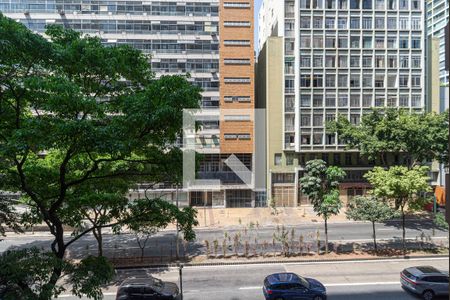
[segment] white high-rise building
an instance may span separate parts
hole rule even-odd
[[[275,110],[267,116],[269,136],[275,122],[281,122],[281,141],[279,149],[274,149],[273,142],[268,153],[268,164],[269,178],[277,178],[277,172],[293,173],[298,180],[305,161],[314,158],[321,158],[332,164],[345,167],[349,170],[347,180],[352,183],[363,182],[362,176],[372,163],[363,161],[357,152],[346,152],[335,134],[327,134],[325,130],[326,121],[335,120],[339,114],[347,117],[351,123],[358,124],[363,114],[372,108],[397,107],[420,111],[424,109],[426,85],[425,76],[425,2],[421,0],[264,0],[259,15],[259,49],[262,54],[258,61],[259,77],[258,90],[264,90],[257,102],[264,103],[264,107],[271,109],[280,105],[280,109]],[[297,180],[290,180],[295,183],[295,203],[300,203],[300,193]],[[281,183],[268,179],[268,186]],[[277,69],[278,64],[283,64],[284,68]],[[280,82],[280,87],[275,86],[274,82]],[[272,64],[273,59],[281,60]],[[282,46],[277,45],[282,38]]]

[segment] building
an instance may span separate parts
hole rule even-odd
[[[449,4],[447,0],[426,0],[426,9],[427,15],[426,19],[427,25],[427,36],[430,38],[438,38],[439,42],[439,76],[440,82],[442,86],[448,86],[449,80],[449,75],[445,68],[445,27],[449,19]]]
[[[259,40],[260,54],[258,60],[257,107],[266,108],[267,122],[267,195],[280,206],[297,206],[307,203],[307,198],[302,195],[299,183],[306,162],[311,159],[320,158],[329,163],[343,167],[348,174],[341,187],[341,195],[344,199],[363,194],[368,186],[363,177],[364,173],[376,163],[368,161],[357,152],[345,151],[337,136],[325,132],[325,123],[341,115],[347,116],[352,123],[359,124],[362,115],[374,107],[400,107],[414,111],[422,111],[425,107],[425,6],[423,0],[264,0],[259,15]],[[393,156],[388,158],[391,163],[399,163],[402,158]]]
[[[57,24],[91,35],[99,36],[103,43],[110,45],[129,44],[149,55],[149,61],[157,75],[190,73],[192,82],[203,89],[201,107],[206,117],[200,119],[201,129],[197,137],[198,147],[203,156],[198,175],[203,179],[221,179],[219,188],[210,191],[200,187],[181,188],[177,191],[174,187],[163,183],[153,186],[150,193],[174,201],[177,197],[181,205],[232,207],[246,207],[255,206],[255,194],[228,167],[224,162],[230,154],[234,154],[251,170],[253,163],[253,125],[250,114],[227,113],[228,110],[254,109],[254,43],[253,0],[189,0],[177,1],[171,0],[149,1],[114,0],[110,1],[72,0],[32,0],[12,1],[0,0],[0,11],[7,16],[24,24],[34,32],[43,33],[47,24]],[[130,198],[142,197],[147,185],[143,185],[130,193]]]

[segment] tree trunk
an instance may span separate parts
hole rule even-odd
[[[325,223],[324,223],[325,225],[325,253],[328,254],[328,229],[327,218],[324,219]]]
[[[56,257],[56,258],[62,262],[64,258],[66,249],[64,242],[64,231],[63,226],[59,219],[54,216],[50,222],[54,227],[54,231],[53,234],[55,238],[51,248],[53,253]],[[56,286],[56,285],[62,274],[62,263],[54,266],[49,280],[46,284],[45,282],[42,292],[39,296],[39,300],[47,300],[52,299],[53,292]]]
[[[376,235],[375,222],[372,222],[373,234],[373,235],[374,248],[376,255],[378,255],[378,252],[376,239]]]
[[[402,240],[403,250],[403,254],[406,255],[406,234],[405,223],[405,219],[404,206],[401,206],[402,222]]]
[[[101,257],[103,256],[103,244],[102,229],[100,228],[98,228],[93,230],[94,237],[95,237],[97,241],[98,251],[98,256]]]

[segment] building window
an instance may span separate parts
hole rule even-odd
[[[338,87],[348,87],[348,75],[344,75],[340,74],[342,75],[338,75]]]
[[[353,29],[360,29],[361,27],[360,22],[360,18],[358,17],[351,17],[350,20],[350,28]]]
[[[350,78],[350,87],[360,87],[360,75],[351,75]]]
[[[251,119],[250,115],[224,115],[224,121],[234,122],[238,121],[236,122],[250,121]]]
[[[387,9],[390,10],[395,10],[396,8],[396,0],[387,0],[387,7],[388,5]]]
[[[360,107],[360,95],[351,95],[350,98],[350,105],[352,108],[356,108]]]
[[[249,84],[251,82],[249,77],[225,77],[224,80],[225,83],[228,84]]]
[[[412,75],[411,78],[411,86],[414,87],[420,87],[421,85],[421,76],[419,75]]]
[[[311,36],[303,34],[302,33],[300,40],[300,47],[303,48],[310,48],[311,46]]]
[[[360,57],[358,56],[351,56],[350,59],[350,66],[353,67],[360,67]]]
[[[409,75],[399,75],[399,87],[408,87]]]
[[[323,18],[321,17],[314,17],[313,20],[313,28],[318,29],[324,28],[323,27]]]
[[[399,22],[399,29],[402,30],[408,30],[409,28],[409,18],[407,17],[400,17]]]
[[[313,87],[323,87],[323,75],[313,75]]]
[[[411,3],[411,9],[414,10],[420,10],[420,1],[418,0],[412,0]]]
[[[384,74],[376,74],[375,79],[375,87],[378,88],[383,88],[384,86]]]
[[[335,95],[326,95],[326,107],[335,107],[336,105],[336,99]]]
[[[314,133],[313,136],[313,144],[316,145],[322,145],[323,143],[323,133]]]
[[[248,21],[224,21],[224,26],[227,27],[251,27],[251,23]]]
[[[246,2],[224,2],[224,8],[236,8],[241,9],[250,8],[250,3]]]
[[[339,95],[338,106],[341,107],[347,107],[348,105],[348,96],[346,95]]]
[[[387,101],[387,106],[390,107],[396,107],[397,105],[397,100],[396,96],[390,96],[392,95],[388,96]]]
[[[300,86],[303,87],[310,87],[311,85],[311,75],[307,74],[302,74],[300,77]]]
[[[363,37],[363,48],[368,49],[368,48],[372,48],[372,37]]]
[[[375,9],[380,10],[384,10],[385,8],[385,4],[384,0],[374,0],[376,1],[375,8]]]
[[[313,107],[322,107],[323,105],[323,95],[313,95]]]
[[[360,37],[358,36],[351,36],[350,40],[351,48],[359,48],[360,46]]]
[[[250,40],[224,40],[224,45],[227,46],[250,46]]]
[[[395,74],[388,74],[387,77],[387,87],[390,88],[394,88],[396,87],[397,79],[397,75]]]
[[[310,7],[310,0],[300,0],[300,8],[309,9]]]
[[[315,114],[313,117],[313,126],[317,127],[319,126],[323,126],[323,115],[321,114]]]
[[[344,55],[339,55],[338,66],[341,68],[347,68],[348,66],[348,56]]]
[[[384,68],[384,61],[385,57],[380,55],[377,55],[375,58],[376,68]]]
[[[350,0],[350,9],[360,9],[360,0]]]
[[[363,17],[362,22],[362,28],[365,29],[372,29],[372,17]]]
[[[371,68],[372,66],[372,56],[363,56],[363,67]]]
[[[301,117],[301,126],[304,127],[310,127],[311,125],[311,116],[309,115],[302,114]]]
[[[325,22],[325,28],[330,29],[335,29],[335,18],[333,17],[326,17]]]
[[[300,103],[301,107],[311,107],[311,95],[306,95],[302,94],[301,96],[300,94]]]
[[[323,66],[323,57],[321,56],[314,56],[313,59],[313,67],[320,68],[324,67]]]
[[[336,7],[336,0],[325,0],[326,2],[326,9],[335,9]]]
[[[316,48],[323,48],[323,37],[321,36],[314,36],[313,39],[313,47]]]
[[[387,67],[390,68],[397,68],[397,56],[395,56],[391,55],[387,57]]]
[[[399,106],[402,107],[408,107],[409,105],[409,99],[408,95],[400,95],[399,98]]]
[[[325,59],[325,66],[328,68],[335,68],[335,58],[337,57],[333,56],[329,56],[327,55]]]
[[[421,47],[421,41],[419,37],[412,37],[411,40],[411,48],[414,49],[420,49]]]
[[[411,98],[411,106],[415,108],[421,107],[421,96],[419,95],[412,95]]]
[[[409,57],[406,55],[401,55],[400,58],[400,68],[408,68],[409,64]]]
[[[309,134],[302,134],[301,137],[301,144],[304,145],[310,145],[311,143],[311,135]]]
[[[326,75],[326,87],[335,87],[336,81],[336,75],[332,74],[328,75]]]
[[[409,0],[399,0],[399,9],[402,10],[408,10],[408,4]]]
[[[300,61],[301,68],[302,67],[307,68],[311,67],[311,58],[308,56],[301,56]]]
[[[348,48],[348,39],[347,37],[339,36],[338,39],[338,48]]]
[[[363,77],[363,87],[373,87],[373,76],[370,74],[364,74]]]
[[[280,166],[281,164],[282,159],[282,155],[278,153],[274,155],[274,163],[276,166]]]
[[[385,105],[385,100],[384,96],[378,96],[378,94],[375,98],[375,107],[384,107]]]
[[[378,29],[384,29],[385,27],[385,18],[383,17],[375,17],[375,28]]]
[[[421,57],[419,56],[412,56],[411,59],[411,67],[414,68],[421,68]]]
[[[397,29],[397,18],[395,17],[388,17],[387,20],[387,29]]]
[[[336,48],[336,38],[333,36],[326,36],[325,41],[325,48],[334,48],[332,49]]]
[[[368,107],[372,107],[372,95],[363,95],[363,107],[368,108]]]
[[[338,29],[347,29],[347,17],[339,17],[338,20]]]
[[[224,64],[227,65],[249,65],[251,64],[250,59],[242,59],[244,58],[236,59],[235,59],[228,58],[224,59]]]
[[[374,0],[362,0],[363,2],[362,8],[365,9],[372,9],[372,1]]]
[[[311,26],[311,18],[308,16],[304,16],[300,18],[300,28],[305,29],[309,29]]]

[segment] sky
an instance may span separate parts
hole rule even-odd
[[[254,11],[255,15],[254,17],[255,27],[254,25],[255,31],[255,47],[257,47],[258,37],[258,15],[259,9],[263,0],[254,0]],[[255,50],[257,50],[256,48]]]

